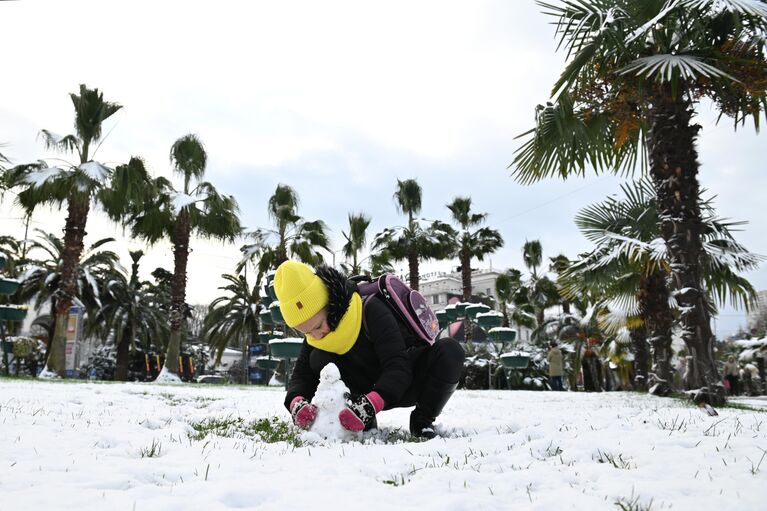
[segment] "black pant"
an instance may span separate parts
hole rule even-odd
[[[457,384],[461,376],[465,354],[462,346],[452,338],[442,338],[437,340],[433,346],[424,349],[417,353],[413,353],[413,381],[399,401],[391,406],[385,405],[385,409],[414,406],[417,402],[426,383],[430,379],[447,384]]]

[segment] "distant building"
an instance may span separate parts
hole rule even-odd
[[[756,332],[760,334],[765,329],[767,320],[767,290],[757,292],[758,305],[748,312],[746,316],[748,332]]]

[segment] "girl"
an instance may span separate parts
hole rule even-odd
[[[421,339],[399,320],[386,302],[375,295],[366,298],[364,304],[355,284],[333,268],[322,265],[315,271],[305,264],[295,261],[286,261],[276,270],[274,287],[285,323],[305,335],[305,341],[290,378],[285,404],[297,426],[307,430],[317,417],[317,408],[310,403],[319,383],[320,370],[331,362],[338,367],[342,379],[351,392],[346,401],[346,408],[338,415],[342,426],[351,432],[376,428],[376,414],[385,409],[415,406],[410,416],[409,432],[418,437],[433,438],[436,434],[432,425],[457,387],[463,365],[464,350],[453,338],[443,338],[430,345]]]

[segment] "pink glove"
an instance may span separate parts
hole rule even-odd
[[[292,401],[290,407],[290,411],[295,425],[302,429],[308,430],[317,418],[318,409],[315,405],[311,404],[302,396],[296,396]]]
[[[346,407],[339,414],[339,419],[342,426],[347,430],[357,432],[369,429],[375,425],[375,415],[382,410],[384,406],[384,401],[377,392],[373,391],[365,395],[360,394],[347,396],[346,401]]]

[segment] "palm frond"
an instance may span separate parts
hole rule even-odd
[[[670,82],[675,79],[696,80],[700,78],[713,79],[724,79],[737,81],[737,79],[713,65],[706,63],[699,58],[689,55],[659,54],[636,59],[618,72],[622,75],[632,74],[641,78],[653,78],[662,82]]]
[[[48,130],[44,129],[40,131],[39,135],[43,140],[45,147],[48,149],[58,150],[64,152],[72,152],[79,151],[80,142],[75,135],[60,136]]]
[[[576,107],[573,99],[569,94],[563,93],[557,98],[556,102],[537,107],[536,127],[515,138],[528,138],[515,152],[514,160],[509,167],[513,167],[512,176],[522,184],[529,184],[545,178],[556,177],[566,178],[572,175],[584,176],[589,166],[597,173],[608,170],[613,171],[613,164],[618,162],[610,118],[606,113]]]
[[[188,134],[175,141],[170,150],[170,160],[173,164],[175,170],[183,176],[187,182],[192,178],[196,179],[200,179],[204,174],[207,162],[207,154],[202,143],[195,134]]]

